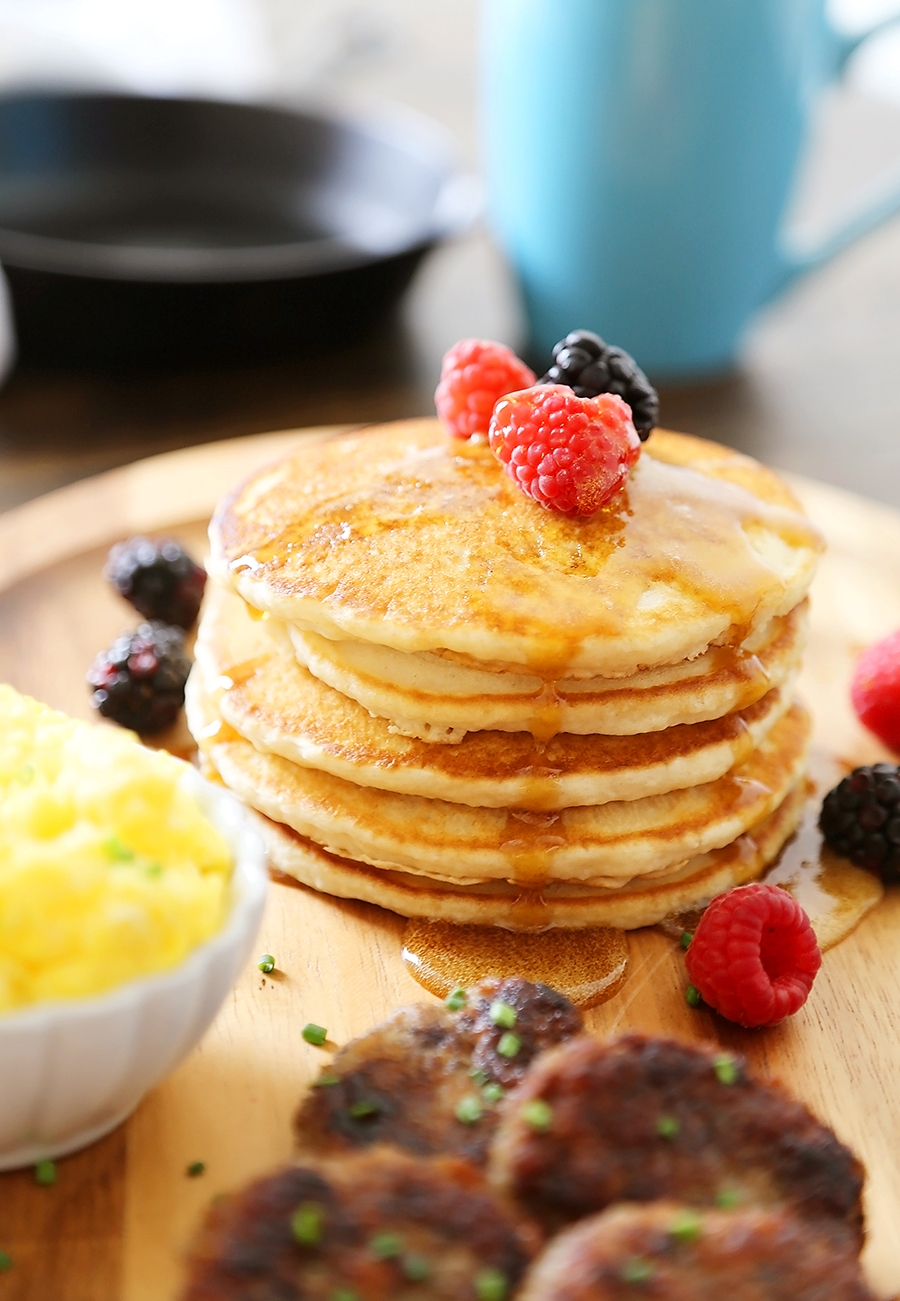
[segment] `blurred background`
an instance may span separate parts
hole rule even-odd
[[[314,347],[283,358],[217,363],[75,367],[26,357],[15,367],[6,345],[6,380],[0,389],[0,510],[84,475],[174,447],[236,435],[311,424],[373,421],[429,413],[443,350],[469,334],[525,346],[525,323],[516,281],[465,183],[448,238],[425,255],[395,311],[368,337],[353,341],[339,324],[321,331]],[[0,0],[0,95],[59,88],[285,105],[317,103],[374,122],[388,105],[406,106],[449,131],[464,178],[482,172],[476,0]],[[900,507],[900,219],[893,218],[789,290],[752,319],[733,367],[715,376],[662,385],[662,423],[732,444],[782,468],[824,479]],[[814,239],[858,199],[875,198],[900,181],[900,27],[869,40],[850,60],[846,77],[817,98],[811,143],[795,187],[790,220],[798,236]],[[849,34],[897,13],[898,0],[833,0],[831,17]]]

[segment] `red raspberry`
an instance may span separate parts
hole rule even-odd
[[[851,686],[851,700],[861,722],[893,751],[900,752],[900,629],[866,650],[857,663]]]
[[[507,346],[495,342],[475,339],[463,339],[456,344],[444,355],[440,381],[435,393],[436,412],[452,436],[467,439],[476,433],[487,433],[492,411],[497,400],[507,394],[534,384],[536,376]]]
[[[590,398],[580,398],[566,385],[540,385],[502,397],[495,407],[489,430],[490,446],[516,485],[545,507],[567,514],[591,515],[618,493],[640,453],[641,444],[632,421],[630,407],[618,396],[606,393]]]
[[[731,1020],[745,1027],[775,1025],[804,1005],[822,961],[816,937],[806,913],[792,896],[779,887],[757,883],[733,889],[713,899],[697,926],[687,950],[686,962],[689,978],[705,1002]]]

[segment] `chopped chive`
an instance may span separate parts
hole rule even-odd
[[[670,1236],[682,1243],[690,1243],[695,1241],[700,1237],[702,1230],[702,1221],[699,1215],[692,1211],[686,1210],[679,1214],[669,1227],[668,1232]]]
[[[374,1115],[379,1112],[379,1107],[374,1101],[368,1100],[360,1100],[351,1104],[349,1108],[349,1112],[352,1117],[356,1119],[363,1119]]]
[[[302,1038],[311,1045],[320,1047],[325,1044],[327,1037],[327,1029],[312,1023],[308,1023],[301,1031]]]
[[[622,1265],[620,1272],[620,1279],[627,1283],[638,1283],[649,1281],[653,1276],[655,1272],[653,1265],[649,1261],[639,1258],[633,1258]]]
[[[375,1235],[370,1241],[370,1249],[373,1254],[380,1259],[394,1259],[401,1255],[403,1245],[400,1236],[394,1233],[386,1232]]]
[[[469,1077],[473,1079],[478,1084],[482,1086],[486,1085],[488,1083],[489,1079],[487,1072],[482,1069],[474,1066],[468,1073]]]
[[[670,1140],[676,1138],[680,1130],[680,1123],[675,1117],[668,1115],[661,1115],[657,1121],[657,1132],[659,1136]]]
[[[57,1179],[57,1168],[55,1162],[45,1159],[37,1162],[35,1166],[35,1182],[42,1186],[50,1186],[56,1183]]]
[[[359,1301],[357,1294],[350,1289],[339,1287],[330,1294],[329,1301]]]
[[[516,1009],[509,1004],[501,1000],[496,1000],[490,1005],[489,1014],[492,1023],[507,1030],[511,1029],[516,1025],[517,1017]]]
[[[124,846],[118,838],[114,836],[109,839],[105,844],[105,849],[108,855],[113,861],[122,862],[129,862],[135,860],[135,855],[133,851]]]
[[[507,1031],[501,1037],[497,1045],[497,1052],[501,1055],[510,1059],[515,1057],[521,1049],[521,1040],[517,1035],[511,1032]]]
[[[301,1205],[294,1212],[291,1218],[291,1229],[294,1240],[301,1246],[310,1247],[316,1246],[321,1242],[324,1226],[324,1218],[321,1206],[316,1203],[309,1202]]]
[[[19,768],[15,775],[15,779],[22,785],[28,785],[33,781],[36,774],[35,768],[30,764],[26,764]]]
[[[553,1120],[553,1111],[549,1104],[542,1099],[533,1099],[523,1106],[521,1112],[522,1119],[532,1128],[540,1132],[544,1132],[550,1128]]]
[[[340,1083],[340,1077],[330,1070],[324,1070],[313,1083],[313,1087],[329,1087]]]
[[[468,998],[466,989],[462,986],[458,986],[451,991],[445,1000],[445,1006],[448,1010],[455,1011],[459,1010],[467,1005]]]
[[[0,1250],[0,1272],[7,1272],[13,1268],[13,1261],[11,1256],[7,1252]]]
[[[205,1172],[206,1168],[205,1163],[201,1161],[195,1161],[188,1165],[186,1169],[186,1173],[189,1177],[194,1178],[201,1176]]]
[[[507,1277],[497,1269],[488,1268],[481,1271],[475,1277],[474,1284],[477,1301],[505,1301],[508,1291]]]
[[[699,1006],[702,1000],[699,992],[693,984],[688,984],[685,990],[685,997],[686,1001],[691,1007],[695,1007]]]
[[[267,975],[274,970],[276,965],[275,959],[272,955],[267,953],[262,955],[257,964],[259,970]]]
[[[455,1109],[456,1118],[462,1123],[467,1124],[473,1124],[479,1121],[482,1116],[482,1109],[479,1100],[473,1096],[466,1096],[460,1100]]]
[[[721,1209],[732,1209],[739,1205],[741,1200],[740,1194],[733,1188],[724,1187],[716,1193],[715,1202],[716,1206]]]
[[[163,870],[162,864],[155,862],[146,867],[145,871],[147,876],[153,878],[161,877]]]
[[[403,1256],[401,1263],[401,1268],[406,1278],[413,1282],[421,1282],[428,1278],[432,1273],[430,1263],[425,1257],[418,1255]]]
[[[503,1097],[505,1092],[502,1086],[496,1082],[487,1082],[482,1089],[482,1095],[486,1102],[493,1104],[500,1101]]]
[[[720,1082],[726,1085],[731,1085],[737,1082],[739,1075],[738,1069],[733,1057],[729,1054],[720,1054],[715,1058],[714,1065],[715,1074]]]
[[[680,942],[681,948],[686,950],[689,946],[693,938],[693,932],[684,930],[680,938]]]

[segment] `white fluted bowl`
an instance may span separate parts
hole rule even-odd
[[[131,981],[95,998],[47,1003],[0,1016],[0,1171],[64,1155],[97,1140],[124,1120],[135,1108],[143,1096],[181,1061],[205,1033],[250,955],[261,922],[267,886],[265,850],[244,809],[234,797],[188,770],[182,780],[231,847],[234,858],[231,910],[223,928],[172,970]]]

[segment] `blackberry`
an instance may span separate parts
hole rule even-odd
[[[826,842],[837,852],[857,865],[877,872],[885,882],[900,882],[900,767],[886,762],[857,768],[825,796],[819,820],[819,827]]]
[[[143,734],[158,732],[173,723],[184,703],[184,690],[191,664],[185,650],[183,629],[156,621],[141,623],[135,631],[122,633],[109,649],[97,655],[87,675],[87,682],[92,692],[91,703],[104,717]]]
[[[194,623],[198,614],[206,581],[206,571],[196,564],[177,542],[167,539],[155,541],[143,536],[136,536],[114,546],[109,553],[104,575],[116,590],[140,613],[147,618],[189,629]]]
[[[658,394],[631,356],[619,348],[608,345],[597,335],[587,330],[574,330],[554,346],[553,363],[538,384],[567,384],[580,397],[594,397],[605,392],[617,394],[631,407],[633,422],[641,441],[645,441],[658,422],[659,405]]]

